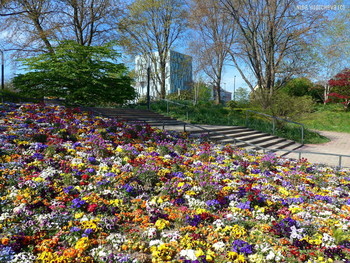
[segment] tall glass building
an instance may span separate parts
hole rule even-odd
[[[165,84],[166,90],[166,94],[170,94],[175,92],[179,92],[190,88],[192,84],[192,57],[175,51],[169,51],[166,64],[166,80]],[[136,56],[135,61],[136,82],[135,87],[140,97],[146,96],[147,90],[147,67],[150,66],[151,75],[150,86],[150,95],[153,97],[159,97],[160,91],[160,84],[158,79],[157,74],[160,74],[159,70],[160,66],[158,61],[157,63],[158,53],[153,53],[152,58],[144,56]]]

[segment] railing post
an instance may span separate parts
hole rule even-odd
[[[273,117],[272,124],[272,133],[275,134],[275,125],[276,127],[275,122],[275,118],[273,115],[272,119]]]
[[[246,111],[246,115],[245,126],[248,127],[248,111]]]
[[[304,126],[301,126],[301,144],[304,145]]]
[[[339,168],[343,167],[342,166],[342,155],[339,155]]]

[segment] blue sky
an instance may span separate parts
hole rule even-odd
[[[238,71],[232,66],[227,65],[225,67],[222,82],[222,87],[228,91],[233,92],[235,86],[237,90],[237,88],[241,87],[245,88],[249,90],[248,86],[245,82],[241,77]],[[17,67],[20,65],[12,65],[14,64],[9,62],[11,62],[10,54],[9,50],[4,52],[5,61],[4,66],[5,64],[5,82],[12,78],[16,74],[21,73],[21,70]],[[350,3],[348,3],[348,0],[316,0],[314,3],[316,5],[324,6],[333,4],[336,1],[337,1],[339,5],[344,5],[346,9],[350,8]],[[304,8],[306,10],[312,10],[318,7],[314,6],[303,6],[301,3],[301,8]],[[186,51],[182,50],[177,50],[175,47],[174,51],[179,51],[186,54]],[[0,39],[7,36],[0,33]],[[130,66],[130,70],[133,66],[128,63],[126,64]],[[0,50],[2,48],[0,42]],[[235,85],[234,84],[235,81]]]

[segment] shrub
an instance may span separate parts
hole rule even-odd
[[[300,117],[302,114],[313,111],[314,102],[310,96],[300,96],[302,97],[291,96],[283,92],[276,92],[276,93],[272,100],[272,104],[270,108],[271,111],[273,115],[288,118],[294,119]]]

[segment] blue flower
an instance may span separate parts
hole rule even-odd
[[[78,227],[72,227],[71,229],[70,227],[70,232],[79,232],[81,229]]]
[[[89,228],[85,230],[82,236],[85,237],[86,237],[93,233],[95,231],[93,229]]]
[[[250,206],[251,202],[249,201],[245,202],[242,202],[237,205],[238,208],[245,209],[250,209],[251,207]]]
[[[15,251],[9,246],[5,246],[0,248],[0,262],[8,262],[12,260],[15,254]]]
[[[240,239],[236,239],[232,244],[232,251],[239,253],[246,254],[252,254],[253,252],[253,245],[251,245],[247,242],[244,241]]]
[[[186,221],[189,225],[194,226],[198,226],[201,221],[201,217],[198,215],[194,215],[193,217],[186,215]]]
[[[72,200],[72,204],[71,207],[74,208],[79,208],[87,204],[85,201],[79,198],[76,198]]]
[[[214,200],[210,200],[206,201],[207,206],[210,208],[220,208],[221,206],[220,202],[216,199],[212,199]]]

